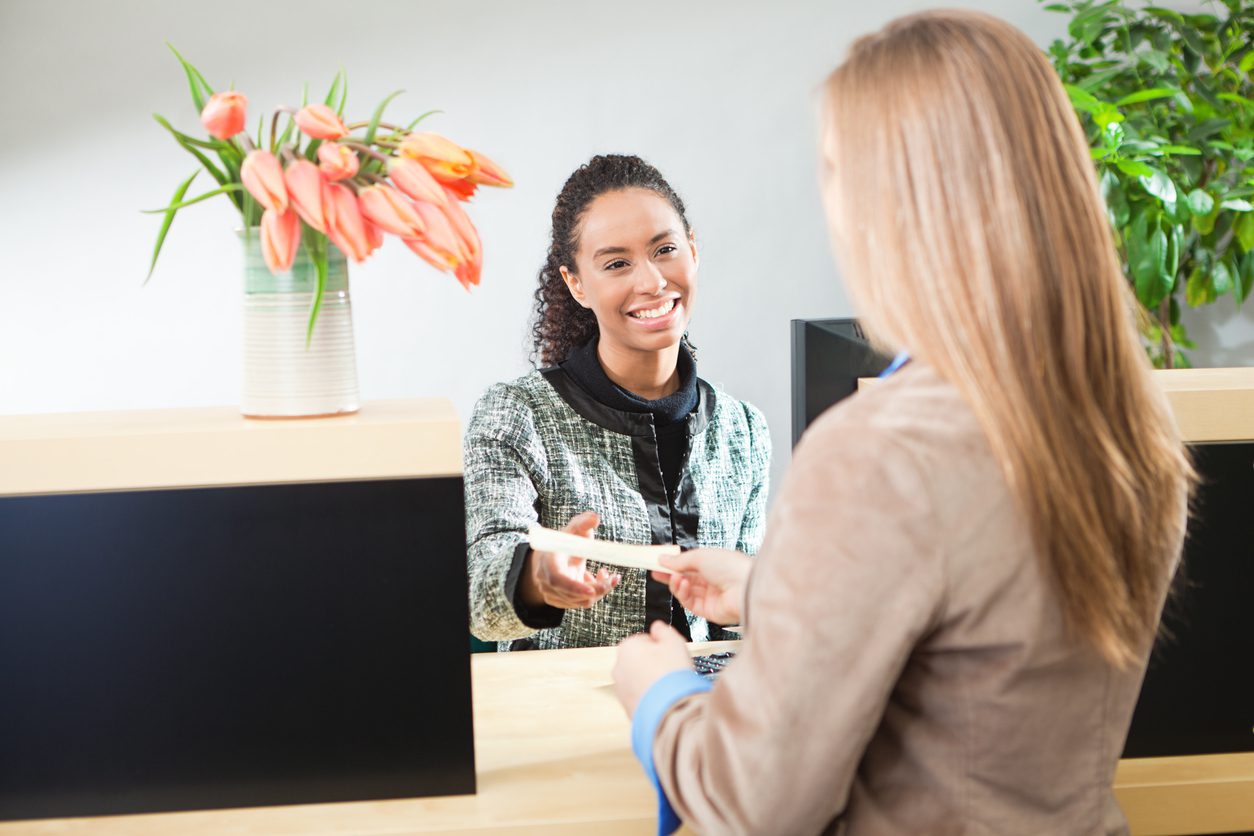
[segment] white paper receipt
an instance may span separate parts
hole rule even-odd
[[[635,545],[599,540],[580,536],[535,525],[529,529],[528,540],[533,550],[561,553],[581,557],[616,566],[666,572],[659,562],[659,557],[679,555],[681,550],[678,545]]]

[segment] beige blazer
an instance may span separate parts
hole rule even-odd
[[[931,370],[913,362],[888,380],[826,412],[803,437],[771,514],[748,594],[746,642],[711,691],[680,700],[662,720],[653,749],[659,778],[679,815],[699,833],[812,834],[1075,834],[1124,832],[1127,824],[1113,797],[1112,782],[1144,671],[1145,657],[1135,671],[1117,672],[1086,647],[1067,639],[1054,593],[1041,572],[1028,532],[972,412],[954,389]],[[1164,596],[1180,548],[1161,560]]]

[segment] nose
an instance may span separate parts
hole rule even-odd
[[[667,280],[657,265],[647,261],[644,269],[639,271],[635,288],[635,292],[642,295],[651,295],[660,294],[666,288]]]

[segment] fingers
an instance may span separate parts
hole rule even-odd
[[[676,555],[660,555],[659,562],[665,567],[679,572],[690,571],[699,571],[703,557],[702,550],[689,550]]]
[[[566,576],[557,576],[560,580],[555,579],[549,586],[546,596],[546,602],[553,606],[557,606],[566,609],[585,609],[592,606],[607,595],[621,583],[621,575],[601,569],[596,576],[584,571],[582,582]]]
[[[592,537],[595,530],[599,523],[599,517],[595,512],[589,511],[585,511],[573,517],[563,529],[563,531],[581,536]]]

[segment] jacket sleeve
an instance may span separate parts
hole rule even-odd
[[[764,538],[767,513],[767,502],[770,485],[771,442],[768,425],[763,415],[757,408],[745,403],[744,408],[749,430],[749,460],[752,488],[737,541],[736,550],[753,556],[759,551]]]
[[[491,387],[476,405],[464,439],[464,474],[471,633],[484,641],[508,641],[533,635],[538,627],[553,626],[560,620],[561,610],[552,611],[557,615],[540,624],[530,617],[531,624],[524,622],[515,606],[514,596],[528,528],[538,521],[537,503],[546,478],[546,458],[534,426],[530,407],[505,384]]]
[[[771,515],[769,531],[755,566],[749,597],[749,631],[739,653],[710,691],[681,698],[661,717],[652,745],[657,779],[680,817],[700,833],[817,833],[842,815],[856,771],[913,648],[940,618],[944,572],[922,468],[883,431],[872,427],[849,428],[829,425],[802,441]]]

